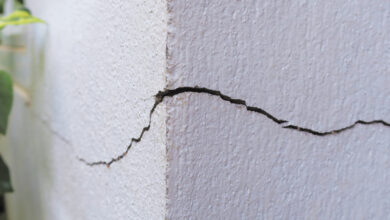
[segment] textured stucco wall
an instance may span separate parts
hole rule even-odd
[[[108,167],[102,166],[88,166],[77,159],[82,158],[88,161],[107,161],[123,153],[132,137],[137,137],[149,121],[149,112],[153,105],[156,92],[166,87],[172,89],[182,86],[199,86],[217,90],[231,97],[245,100],[248,105],[257,106],[290,123],[320,131],[327,131],[347,126],[358,120],[390,120],[390,49],[390,3],[385,1],[266,1],[232,0],[210,1],[170,0],[167,9],[165,1],[75,1],[27,0],[28,4],[34,13],[49,22],[46,32],[33,26],[28,33],[35,43],[27,45],[29,53],[38,54],[42,46],[43,61],[33,59],[30,77],[24,80],[25,72],[15,73],[31,93],[32,105],[27,107],[19,96],[15,98],[8,138],[2,140],[2,150],[11,169],[16,192],[7,196],[8,212],[11,219],[289,219],[383,219],[390,216],[390,174],[390,128],[378,124],[367,126],[359,125],[340,134],[323,137],[286,129],[260,114],[247,111],[243,105],[234,105],[214,95],[189,93],[166,97],[153,114],[151,128],[123,159]]]
[[[233,1],[229,0],[211,1],[171,0],[168,7],[170,15],[168,41],[168,87],[197,86],[219,90],[229,96],[246,100],[248,105],[261,107],[275,116],[287,120],[291,123],[320,131],[327,131],[347,126],[359,119],[368,120],[380,119],[390,121],[390,2],[377,0],[343,1],[257,1],[251,0]],[[263,116],[223,101],[217,97],[204,94],[182,94],[168,100],[167,142],[168,154],[168,219],[385,219],[390,217],[390,128],[380,125],[358,126],[341,134],[321,137],[283,128]]]
[[[41,40],[43,35],[46,39],[44,43],[44,61],[31,69],[32,79],[28,87],[32,96],[32,107],[25,106],[22,99],[16,95],[9,131],[8,146],[4,148],[6,159],[10,166],[15,192],[7,196],[8,214],[11,220],[74,219],[162,219],[165,215],[165,205],[166,187],[165,179],[166,161],[165,138],[165,107],[160,105],[153,117],[153,125],[150,132],[144,136],[143,141],[132,149],[126,160],[121,161],[109,167],[88,167],[76,158],[81,157],[89,161],[108,160],[124,151],[133,136],[137,136],[140,130],[148,119],[147,112],[153,104],[153,95],[165,86],[165,78],[166,6],[166,1],[122,1],[118,0],[100,1],[77,1],[27,0],[26,2],[34,14],[48,22],[46,32],[31,34]]]

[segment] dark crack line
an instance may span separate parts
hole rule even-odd
[[[220,97],[223,100],[232,104],[240,105],[246,107],[247,111],[254,112],[265,116],[274,122],[278,124],[284,124],[288,122],[287,120],[280,119],[276,117],[262,109],[258,107],[252,106],[248,106],[245,100],[240,99],[236,99],[229,96],[223,94],[219,91],[206,88],[196,87],[181,87],[174,89],[167,89],[163,91],[159,91],[155,96],[155,102],[149,114],[149,120],[147,126],[143,127],[139,136],[135,138],[132,138],[129,144],[124,152],[118,156],[113,158],[108,161],[103,161],[89,162],[83,158],[79,158],[79,160],[89,166],[106,165],[104,166],[110,167],[110,165],[124,158],[132,147],[134,143],[137,143],[141,141],[143,136],[146,132],[150,130],[152,120],[152,116],[156,108],[159,104],[163,102],[165,97],[172,97],[184,93],[202,93]],[[306,133],[317,136],[322,136],[335,135],[351,129],[360,124],[365,125],[380,124],[384,126],[390,127],[390,123],[383,120],[378,120],[368,121],[358,120],[350,125],[342,128],[323,132],[315,130],[294,125],[286,125],[281,128],[289,129],[297,131]]]

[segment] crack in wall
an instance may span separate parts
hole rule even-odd
[[[72,145],[70,140],[61,135],[61,133],[59,132],[50,125],[49,120],[43,118],[38,114],[32,110],[31,113],[32,116],[48,130],[52,135],[56,137],[60,140],[66,144],[70,146]]]
[[[229,103],[238,105],[245,106],[248,111],[263,115],[271,120],[276,123],[281,125],[289,122],[283,119],[278,118],[258,107],[252,106],[247,105],[245,100],[241,99],[236,99],[229,96],[223,94],[219,91],[201,87],[194,86],[196,87],[179,87],[175,89],[166,89],[163,91],[159,91],[155,96],[155,102],[149,113],[149,120],[147,126],[143,127],[139,136],[131,139],[131,140],[125,151],[121,154],[119,156],[115,157],[108,161],[101,161],[89,162],[82,158],[77,158],[82,162],[89,166],[93,166],[104,165],[108,167],[112,164],[124,158],[132,147],[134,143],[140,142],[145,132],[149,131],[151,126],[152,116],[156,108],[159,104],[163,102],[165,97],[172,97],[184,93],[202,93],[211,95],[216,96]],[[352,124],[342,128],[323,132],[308,128],[302,127],[295,125],[288,125],[282,126],[282,128],[294,130],[300,132],[302,132],[317,136],[322,136],[335,135],[354,128],[358,124],[365,125],[380,124],[384,126],[390,127],[390,123],[383,120],[374,120],[370,121],[358,120]]]

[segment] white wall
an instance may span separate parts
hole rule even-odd
[[[327,131],[347,126],[360,119],[365,120],[383,119],[390,122],[390,1],[276,1],[232,0],[210,1],[172,0],[169,4],[170,15],[168,45],[168,88],[183,86],[198,86],[218,90],[229,96],[246,100],[248,105],[257,106],[293,124],[321,131]],[[168,101],[167,141],[168,153],[168,219],[387,219],[390,215],[390,190],[390,128],[381,125],[359,126],[340,134],[321,137],[283,128],[261,115],[249,112],[243,107],[224,102],[216,96],[193,94],[181,94]]]
[[[44,19],[47,24],[43,66],[35,63],[31,69],[32,79],[28,87],[32,96],[32,107],[25,106],[21,98],[16,95],[9,130],[8,145],[5,149],[6,159],[10,166],[15,193],[7,195],[8,214],[11,220],[38,219],[162,219],[165,215],[165,206],[166,184],[165,179],[166,161],[165,138],[165,107],[161,104],[153,117],[152,131],[144,136],[142,143],[135,145],[126,159],[109,167],[88,167],[77,159],[81,157],[89,161],[108,160],[120,154],[126,149],[131,137],[138,136],[140,130],[148,120],[147,112],[153,104],[153,95],[165,86],[166,7],[166,1],[82,1],[70,0],[61,1],[43,0],[28,0],[27,4],[35,15]],[[34,33],[34,27],[30,36],[42,40],[42,33]],[[33,49],[28,48],[28,54]]]
[[[165,1],[75,1],[27,0],[34,14],[49,22],[47,27],[31,26],[28,31],[27,56],[38,57],[31,60],[31,68],[16,71],[15,77],[22,81],[32,97],[32,106],[27,106],[19,96],[15,97],[8,137],[1,148],[11,169],[15,192],[7,196],[9,219],[274,219],[386,219],[390,214],[390,174],[390,128],[379,124],[367,126],[359,125],[343,133],[321,137],[282,127],[260,114],[248,111],[244,106],[235,105],[208,94],[181,94],[164,100],[153,113],[151,128],[123,159],[108,167],[102,166],[89,166],[79,161],[79,157],[89,161],[107,161],[123,153],[132,137],[137,137],[149,120],[149,112],[154,102],[154,95],[165,87],[172,89],[182,86],[199,86],[217,90],[231,97],[245,100],[248,105],[260,107],[292,124],[324,132],[347,126],[358,120],[390,120],[390,49],[390,3],[385,1],[270,1],[240,0],[201,1],[177,0]],[[30,78],[23,79],[30,69]]]

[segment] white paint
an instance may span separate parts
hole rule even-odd
[[[24,219],[162,219],[165,215],[166,205],[165,201],[166,191],[165,107],[161,104],[153,117],[152,130],[144,136],[142,143],[135,145],[126,159],[109,167],[89,167],[78,161],[77,157],[82,157],[90,161],[99,160],[107,160],[123,152],[132,137],[137,135],[148,119],[147,113],[153,104],[153,95],[165,86],[165,81],[166,9],[166,2],[162,0],[152,1],[75,1],[28,0],[27,4],[34,14],[48,22],[47,27],[43,65],[31,60],[33,68],[26,68],[32,75],[31,81],[26,86],[32,93],[32,107],[26,107],[20,97],[16,96],[10,124],[6,159],[10,166],[15,193],[7,195],[8,214],[11,220]],[[43,38],[33,31],[30,36],[42,40]],[[28,47],[27,52],[35,50]]]
[[[390,121],[390,1],[277,1],[233,0],[209,1],[172,0],[169,4],[170,19],[168,40],[169,60],[168,86],[172,88],[183,86],[199,86],[219,90],[228,95],[246,100],[248,104],[261,107],[279,117],[301,126],[324,131],[346,126],[359,119],[367,120],[380,119]],[[168,167],[168,219],[387,219],[390,215],[390,174],[390,128],[381,126],[359,126],[343,134],[321,138],[281,128],[263,116],[248,112],[241,107],[235,106],[208,95],[186,94],[170,99],[168,104],[167,139],[169,163]]]
[[[154,102],[153,95],[165,87],[200,86],[218,90],[230,96],[246,100],[249,105],[258,106],[294,124],[322,131],[344,127],[359,119],[367,120],[380,119],[390,121],[390,58],[390,3],[386,1],[278,1],[232,0],[210,1],[170,0],[167,9],[165,1],[75,1],[28,0],[28,4],[34,13],[48,22],[47,33],[34,26],[25,32],[32,43],[27,45],[27,51],[37,56],[44,42],[44,62],[23,56],[16,59],[31,64],[31,68],[17,69],[15,76],[32,94],[32,107],[26,107],[20,97],[16,97],[9,128],[8,147],[2,149],[10,166],[16,192],[7,196],[10,219],[260,219],[387,219],[390,215],[390,174],[390,128],[377,125],[359,126],[342,134],[322,138],[282,128],[263,116],[206,94],[184,94],[169,98],[155,110],[151,128],[123,159],[110,167],[88,167],[76,159],[82,157],[89,161],[109,160],[123,152],[132,137],[136,137],[148,121],[148,113]]]

